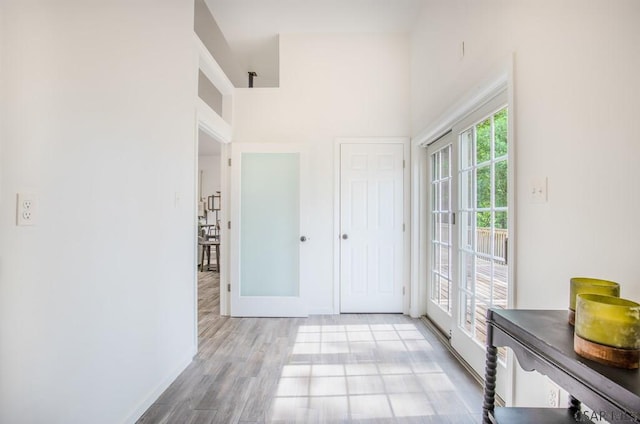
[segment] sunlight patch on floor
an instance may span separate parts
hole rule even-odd
[[[293,421],[297,422],[372,419],[389,419],[405,417],[428,417],[436,414],[432,399],[428,396],[427,391],[445,391],[453,389],[453,384],[436,362],[428,359],[433,347],[413,324],[362,324],[356,325],[303,325],[299,327],[289,362],[283,366],[270,413],[268,417],[270,421]]]

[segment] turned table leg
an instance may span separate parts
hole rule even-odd
[[[580,414],[581,408],[581,402],[577,399],[571,395],[569,395],[569,403],[568,407],[570,412],[571,412],[572,416],[576,417]]]
[[[493,413],[495,402],[496,375],[497,369],[497,354],[498,350],[495,346],[487,345],[486,352],[485,379],[483,409],[483,424],[491,424],[491,421],[489,417],[491,413]],[[489,339],[486,343],[490,343]]]

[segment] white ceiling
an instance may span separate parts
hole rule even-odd
[[[244,71],[255,71],[258,75],[255,81],[255,86],[277,86],[279,78],[278,61],[278,35],[296,33],[394,33],[410,31],[426,0],[205,0],[237,61]]]

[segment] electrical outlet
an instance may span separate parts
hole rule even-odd
[[[29,226],[36,225],[37,211],[37,204],[35,195],[31,193],[17,193],[17,200],[16,225],[21,226]]]
[[[547,383],[547,400],[548,406],[553,407],[559,407],[560,401],[560,388],[549,380]]]

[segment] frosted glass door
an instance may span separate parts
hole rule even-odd
[[[240,296],[299,296],[299,240],[300,236],[299,215],[299,153],[242,153],[241,196],[241,216],[240,239],[241,250],[240,277]]]
[[[302,263],[301,256],[309,237],[302,232],[303,183],[301,178],[305,156],[297,145],[270,145],[239,144],[233,147],[232,174],[232,218],[231,245],[232,256],[231,283],[231,316],[307,316],[304,298]]]

